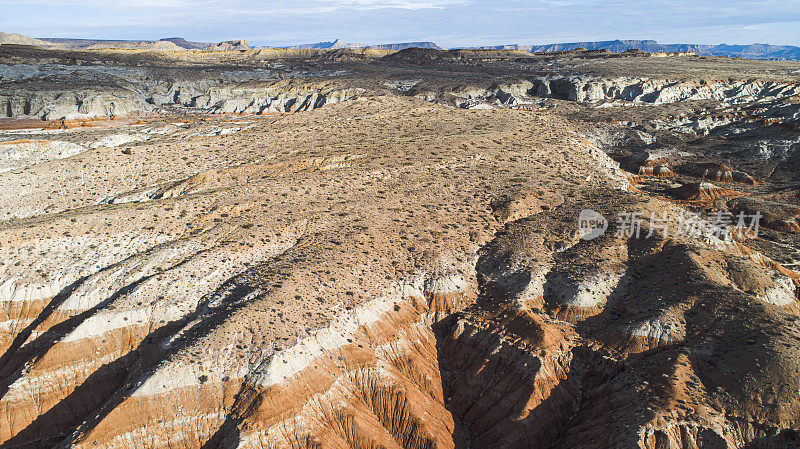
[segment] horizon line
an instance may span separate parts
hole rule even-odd
[[[721,42],[710,43],[692,42],[661,42],[655,39],[632,39],[624,38],[589,40],[561,40],[533,43],[508,42],[502,43],[480,43],[469,45],[459,45],[451,46],[441,45],[435,40],[416,39],[388,41],[381,41],[370,43],[366,43],[338,38],[327,40],[309,41],[299,41],[288,43],[271,44],[267,41],[257,38],[228,38],[221,40],[198,40],[186,38],[182,36],[172,36],[153,39],[149,38],[132,39],[128,38],[107,38],[79,37],[27,36],[37,40],[59,39],[119,42],[157,42],[172,39],[183,39],[189,42],[196,42],[213,44],[223,42],[238,41],[242,40],[256,46],[267,46],[277,48],[335,42],[340,41],[347,45],[362,45],[366,47],[373,46],[416,43],[432,43],[444,49],[459,49],[502,46],[539,46],[563,44],[593,43],[606,42],[653,42],[659,45],[682,45],[715,46],[727,45],[734,46],[768,45],[775,46],[800,47],[800,43],[790,44],[763,42],[735,43]],[[27,35],[19,33],[10,32],[9,34]]]

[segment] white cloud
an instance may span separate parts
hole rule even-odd
[[[463,0],[430,0],[424,1],[402,0],[313,0],[297,1],[283,0],[268,2],[249,0],[228,1],[220,0],[120,0],[115,1],[95,0],[3,0],[3,7],[71,7],[77,9],[84,8],[106,10],[119,10],[150,9],[154,11],[169,9],[181,9],[190,14],[197,11],[209,12],[214,11],[221,13],[228,11],[242,11],[263,13],[289,11],[329,11],[339,9],[376,9],[393,8],[415,10],[434,8],[442,8],[450,5],[467,3]]]

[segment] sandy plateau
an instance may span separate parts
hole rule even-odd
[[[534,55],[518,51],[239,50],[233,51],[50,50],[5,44],[0,47],[0,183],[0,448],[396,448],[409,449],[560,448],[796,448],[800,443],[800,328],[798,298],[800,250],[800,64],[704,57],[586,52]],[[690,210],[708,225],[714,211],[762,215],[760,232],[717,234],[711,226],[689,236],[677,227]],[[608,231],[593,240],[582,239],[577,217],[588,207],[609,218]],[[643,222],[640,235],[631,235],[614,217],[629,212],[666,219],[663,228]]]

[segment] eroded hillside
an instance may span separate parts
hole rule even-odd
[[[583,54],[568,56],[554,69],[550,58],[503,53],[403,52],[387,57],[335,51],[279,58],[255,52],[221,53],[218,67],[162,55],[141,68],[143,56],[95,53],[70,67],[63,52],[32,56],[17,48],[5,54],[0,91],[16,99],[0,134],[0,440],[3,448],[101,447],[114,448],[701,448],[792,448],[798,444],[800,333],[793,239],[797,232],[790,185],[715,154],[709,139],[750,132],[761,143],[796,128],[796,85],[788,65],[747,65],[760,79],[692,80],[690,74],[677,78],[684,60],[665,60],[660,80],[628,73],[655,64],[648,57],[599,59]],[[719,206],[726,211],[764,211],[765,237],[711,227],[706,211]],[[685,129],[677,111],[697,113],[717,108],[745,107],[743,114],[704,132]],[[99,109],[82,112],[80,102],[51,100],[72,89],[70,75],[85,82]],[[590,240],[578,223],[583,209],[592,209],[609,219],[606,233]],[[108,114],[105,89],[139,101],[123,114]],[[645,221],[637,233],[614,218],[628,213],[661,217],[662,227]],[[782,111],[780,128],[762,127],[763,110]],[[689,211],[699,211],[692,233],[680,228]],[[671,115],[670,128],[644,128]],[[700,61],[723,72],[729,61]]]

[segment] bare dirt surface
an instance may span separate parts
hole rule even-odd
[[[796,170],[800,64],[689,56],[580,52],[544,56],[515,51],[263,50],[159,53],[134,50],[52,51],[4,44],[0,51],[0,168],[0,448],[658,448],[793,448],[800,444],[800,308],[797,303],[800,200]],[[759,233],[711,226],[716,212],[763,216]],[[609,220],[605,233],[589,240],[579,221],[583,209],[592,209]],[[646,218],[636,232],[616,217],[632,213]],[[688,216],[694,219],[692,233],[680,228]]]

